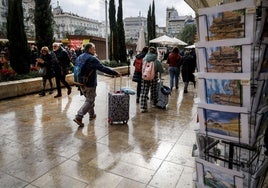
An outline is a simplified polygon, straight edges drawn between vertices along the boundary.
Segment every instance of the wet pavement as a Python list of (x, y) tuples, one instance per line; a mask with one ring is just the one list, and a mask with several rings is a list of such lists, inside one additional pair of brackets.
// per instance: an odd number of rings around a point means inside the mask
[[(79, 128), (73, 120), (77, 111), (84, 101), (84, 97), (79, 94), (76, 87), (73, 87), (71, 95), (67, 96), (67, 90), (63, 88), (63, 97), (56, 99), (52, 97), (56, 94), (41, 97), (36, 94), (0, 101), (0, 120), (1, 124), (0, 139), (0, 187), (62, 187), (66, 188), (71, 187), (126, 188), (138, 188), (147, 187), (164, 188), (169, 187), (180, 188), (193, 187), (194, 158), (192, 156), (192, 148), (195, 141), (196, 118), (197, 92), (193, 85), (189, 85), (189, 93), (183, 94), (183, 86), (181, 82), (178, 90), (174, 90), (170, 97), (168, 109), (164, 110), (150, 107), (148, 113), (140, 113), (139, 106), (136, 102), (136, 95), (130, 95), (130, 118), (127, 125), (115, 124), (110, 126), (107, 121), (108, 107), (108, 92), (113, 90), (113, 79), (99, 74), (95, 109), (97, 115), (97, 119), (89, 121), (88, 114), (82, 119), (86, 126)], [(136, 84), (127, 76), (123, 78), (122, 86), (131, 88), (135, 90)], [(167, 74), (165, 75), (165, 84), (169, 86)]]

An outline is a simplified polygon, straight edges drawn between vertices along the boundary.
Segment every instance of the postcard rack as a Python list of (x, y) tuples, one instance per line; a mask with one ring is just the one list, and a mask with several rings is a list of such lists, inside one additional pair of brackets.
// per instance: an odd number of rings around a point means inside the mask
[(200, 100), (198, 104), (199, 129), (196, 133), (197, 146), (198, 154), (196, 158), (196, 182), (197, 187), (232, 187), (253, 188), (262, 187), (265, 178), (268, 170), (268, 158), (265, 154), (265, 149), (264, 134), (268, 124), (268, 0), (243, 0), (241, 1), (227, 3), (214, 7), (199, 9), (198, 14), (198, 27), (199, 41), (195, 44), (198, 63), (198, 93)]

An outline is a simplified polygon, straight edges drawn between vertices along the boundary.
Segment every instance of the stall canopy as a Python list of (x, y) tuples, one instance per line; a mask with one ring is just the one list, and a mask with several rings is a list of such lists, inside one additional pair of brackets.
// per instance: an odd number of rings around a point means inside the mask
[(174, 42), (172, 38), (167, 36), (168, 35), (163, 35), (163, 36), (153, 39), (148, 42), (153, 43), (158, 43), (163, 45), (167, 45), (175, 43)]
[(173, 43), (173, 44), (180, 45), (187, 45), (187, 43), (175, 37), (172, 38), (174, 42)]
[(166, 35), (163, 35), (163, 36), (153, 39), (148, 42), (153, 43), (158, 43), (164, 45), (186, 45), (188, 44), (184, 42), (177, 38), (176, 37), (172, 38)]
[(195, 47), (194, 43), (193, 45), (187, 46), (184, 48), (190, 48), (188, 49), (194, 48), (195, 48)]

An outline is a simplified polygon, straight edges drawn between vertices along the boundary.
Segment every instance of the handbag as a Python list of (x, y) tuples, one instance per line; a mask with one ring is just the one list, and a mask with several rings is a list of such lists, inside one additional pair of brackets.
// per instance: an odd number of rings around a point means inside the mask
[(39, 75), (41, 76), (45, 76), (47, 72), (47, 68), (45, 67), (40, 67), (39, 71), (38, 72)]
[(134, 72), (132, 79), (133, 82), (139, 82), (141, 79), (141, 74), (137, 73), (139, 72)]

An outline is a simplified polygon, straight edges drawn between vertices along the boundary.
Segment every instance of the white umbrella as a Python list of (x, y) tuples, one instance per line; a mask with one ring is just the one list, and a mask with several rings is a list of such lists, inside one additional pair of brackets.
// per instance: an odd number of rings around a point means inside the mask
[(183, 41), (175, 37), (174, 37), (172, 38), (174, 42), (173, 43), (173, 44), (182, 45), (186, 45), (188, 44)]
[(145, 46), (145, 40), (144, 31), (142, 27), (139, 33), (139, 37), (137, 43), (136, 49), (137, 53), (140, 53)]
[(184, 47), (190, 49), (191, 48), (195, 48), (195, 44), (192, 45)]
[(168, 44), (173, 44), (173, 42), (174, 42), (172, 38), (168, 37), (167, 35), (163, 35), (163, 36), (153, 39), (148, 42), (153, 43), (157, 43), (165, 45)]

